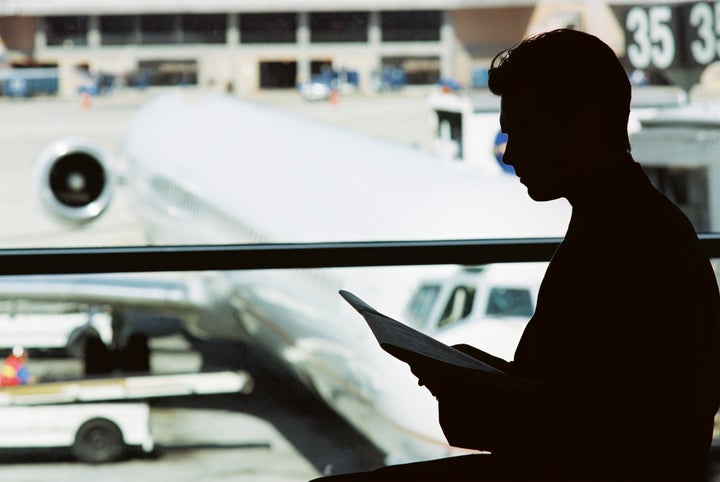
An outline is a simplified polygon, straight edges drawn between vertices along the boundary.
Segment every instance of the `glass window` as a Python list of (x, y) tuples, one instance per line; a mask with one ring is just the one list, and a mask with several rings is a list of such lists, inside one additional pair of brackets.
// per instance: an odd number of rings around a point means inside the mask
[(440, 29), (442, 14), (438, 11), (400, 11), (398, 12), (382, 12), (381, 17), (382, 39), (384, 42), (407, 41), (436, 41), (440, 40)]
[(311, 34), (311, 42), (317, 43), (338, 42), (366, 42), (368, 38), (368, 12), (314, 12), (310, 14)]
[(140, 15), (141, 43), (146, 44), (169, 44), (178, 43), (180, 36), (180, 31), (178, 27), (178, 15)]
[(56, 16), (45, 18), (45, 28), (47, 44), (53, 46), (80, 46), (87, 45), (87, 38), (89, 22), (89, 17), (85, 16)]
[(438, 328), (446, 327), (464, 319), (471, 313), (473, 307), (475, 295), (475, 288), (470, 286), (459, 286), (454, 288), (449, 298), (448, 302), (438, 323)]
[(221, 44), (226, 42), (227, 16), (222, 14), (208, 15), (197, 15), (186, 14), (181, 16), (183, 43), (198, 43)]
[(436, 302), (438, 296), (440, 292), (441, 286), (437, 285), (424, 285), (417, 290), (413, 296), (408, 306), (408, 310), (414, 324), (420, 327), (425, 327), (429, 320)]
[[(190, 0), (174, 11), (170, 2), (157, 2), (151, 14), (128, 7), (119, 12), (103, 2), (73, 2), (72, 11), (52, 2), (32, 2), (40, 17), (0, 16), (4, 68), (0, 69), (3, 161), (0, 165), (0, 249), (153, 246), (171, 252), (176, 246), (370, 241), (546, 238), (565, 234), (569, 212), (567, 203), (534, 203), (515, 177), (502, 172), (498, 99), (487, 92), (487, 70), (493, 56), (539, 27), (569, 25), (592, 29), (611, 40), (634, 86), (630, 131), (634, 157), (645, 166), (653, 182), (679, 205), (700, 231), (718, 231), (718, 133), (717, 42), (705, 34), (719, 16), (706, 2), (615, 6), (585, 12), (587, 1), (538, 9), (534, 2), (462, 2), (476, 6), (459, 9), (439, 1), (406, 11), (344, 11), (349, 5), (332, 4), (325, 12), (299, 1), (297, 10), (275, 12), (275, 5), (234, 1), (234, 11), (222, 12), (199, 0)], [(466, 343), (512, 354), (519, 323), (504, 317), (530, 317), (533, 297), (510, 277), (479, 302), (496, 321), (471, 340), (473, 289), (452, 275), (459, 267), (430, 265), (390, 268), (346, 268), (83, 275), (34, 277), (30, 282), (0, 275), (0, 353), (7, 355), (18, 342), (29, 349), (28, 366), (40, 383), (63, 383), (62, 397), (98, 396), (98, 385), (115, 394), (100, 401), (123, 433), (135, 429), (130, 449), (120, 455), (116, 428), (94, 423), (83, 434), (98, 434), (109, 452), (98, 454), (85, 444), (62, 450), (16, 448), (18, 437), (39, 434), (28, 423), (44, 428), (95, 407), (96, 400), (66, 400), (48, 409), (57, 392), (41, 403), (0, 404), (0, 443), (3, 474), (8, 480), (162, 479), (265, 478), (305, 481), (324, 473), (361, 469), (450, 451), (437, 424), (436, 404), (399, 363), (377, 346), (361, 317), (338, 297), (338, 289), (348, 289), (385, 314), (422, 328), (445, 323), (449, 343)], [(144, 393), (115, 407), (120, 388), (115, 381), (139, 376)], [(155, 377), (176, 376), (210, 393), (187, 395), (187, 386)], [(81, 464), (77, 459), (99, 462), (98, 457), (120, 457), (116, 464)], [(663, 118), (675, 107), (689, 107), (683, 116)], [(702, 25), (683, 24), (695, 8)], [(28, 445), (48, 446), (48, 434), (42, 434)], [(442, 42), (441, 30), (452, 38), (452, 48)], [(642, 35), (662, 32), (663, 42)], [(79, 426), (65, 428), (75, 441)], [(674, 22), (662, 20), (670, 7)]]
[(292, 13), (272, 14), (264, 14), (242, 13), (240, 16), (240, 39), (241, 43), (255, 44), (265, 43), (269, 44), (282, 43), (292, 43), (296, 42), (297, 15)]
[(115, 15), (111, 16), (100, 16), (100, 20), (101, 43), (104, 45), (115, 45), (132, 44), (137, 43), (139, 38), (138, 33), (138, 17), (130, 15)]
[(531, 293), (528, 289), (506, 288), (498, 288), (490, 289), (486, 311), (487, 315), (499, 317), (521, 317), (528, 318), (532, 316), (534, 311), (534, 305)]

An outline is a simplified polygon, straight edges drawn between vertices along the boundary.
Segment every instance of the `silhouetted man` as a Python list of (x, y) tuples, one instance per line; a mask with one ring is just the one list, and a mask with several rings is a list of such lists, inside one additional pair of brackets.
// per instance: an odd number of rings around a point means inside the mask
[(353, 476), (359, 480), (704, 480), (714, 418), (720, 402), (720, 299), (715, 275), (690, 223), (678, 208), (652, 187), (642, 168), (631, 159), (627, 128), (631, 92), (627, 75), (611, 49), (594, 36), (571, 30), (557, 30), (536, 36), (497, 56), (490, 71), (489, 88), (501, 98), (501, 126), (509, 137), (503, 161), (512, 166), (531, 197), (538, 201), (566, 198), (573, 207), (567, 234), (551, 260), (540, 290), (536, 311), (525, 330), (512, 362), (495, 359), (464, 345), (463, 350), (492, 363), (510, 373), (540, 382), (540, 388), (531, 390), (491, 389), (460, 377), (451, 377), (417, 365), (411, 369), (438, 399), (441, 425), (451, 445), (490, 451), (492, 455), (474, 455), (396, 466)]

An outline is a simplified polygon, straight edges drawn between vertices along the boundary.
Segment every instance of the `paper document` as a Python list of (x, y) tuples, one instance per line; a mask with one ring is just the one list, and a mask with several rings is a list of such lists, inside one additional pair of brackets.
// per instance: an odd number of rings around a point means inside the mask
[(480, 372), (486, 375), (493, 375), (499, 377), (511, 377), (507, 374), (457, 349), (447, 345), (407, 325), (380, 313), (356, 296), (348, 291), (341, 290), (340, 295), (364, 317), (381, 347), (386, 351), (397, 358), (411, 365), (423, 361), (431, 363), (438, 363)]

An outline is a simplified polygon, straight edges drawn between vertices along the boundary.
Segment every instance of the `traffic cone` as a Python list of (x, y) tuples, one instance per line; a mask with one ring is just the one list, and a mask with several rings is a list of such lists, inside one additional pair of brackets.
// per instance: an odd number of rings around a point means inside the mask
[(337, 89), (331, 89), (330, 94), (329, 100), (331, 104), (335, 105), (339, 104), (340, 98), (339, 90)]
[(91, 104), (91, 96), (86, 92), (82, 92), (80, 96), (80, 102), (82, 109), (86, 109), (90, 108)]

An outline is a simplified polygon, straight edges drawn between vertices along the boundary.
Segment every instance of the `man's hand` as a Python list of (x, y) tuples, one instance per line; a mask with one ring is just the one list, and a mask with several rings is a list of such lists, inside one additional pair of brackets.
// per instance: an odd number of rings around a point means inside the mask
[(418, 379), (418, 385), (424, 386), (437, 398), (453, 398), (462, 394), (467, 388), (467, 384), (472, 383), (472, 376), (455, 373), (448, 370), (439, 369), (434, 365), (430, 364), (416, 363), (411, 366), (411, 371)]
[[(494, 386), (486, 384), (470, 373), (459, 370), (438, 369), (436, 365), (419, 362), (412, 365), (410, 370), (418, 379), (418, 384), (427, 388), (437, 398), (440, 424), (450, 444), (460, 447), (498, 452), (511, 450), (519, 440), (519, 435), (528, 406), (533, 404), (533, 390)], [(501, 370), (510, 368), (508, 362), (487, 354), (468, 345), (455, 345), (456, 348)]]

